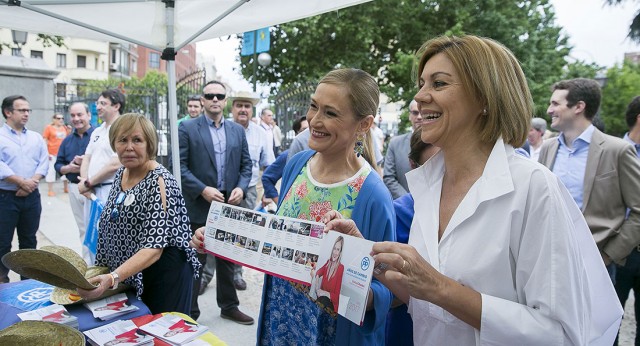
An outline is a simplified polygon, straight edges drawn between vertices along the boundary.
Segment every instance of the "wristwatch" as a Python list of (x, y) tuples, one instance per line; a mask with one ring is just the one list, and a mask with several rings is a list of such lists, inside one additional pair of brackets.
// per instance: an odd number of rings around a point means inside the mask
[(117, 289), (118, 286), (120, 281), (120, 278), (117, 272), (115, 271), (114, 271), (109, 274), (112, 276), (113, 280), (113, 284), (111, 288), (109, 289), (113, 290)]

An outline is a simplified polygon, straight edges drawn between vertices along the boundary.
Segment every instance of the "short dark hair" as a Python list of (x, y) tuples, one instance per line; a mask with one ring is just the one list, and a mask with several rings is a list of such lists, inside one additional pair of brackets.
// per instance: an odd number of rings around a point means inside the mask
[(113, 105), (118, 104), (120, 105), (119, 110), (119, 114), (123, 114), (124, 112), (126, 101), (125, 95), (117, 89), (108, 89), (101, 92), (101, 96), (110, 100), (112, 104)]
[(227, 90), (225, 85), (221, 82), (217, 80), (212, 80), (208, 82), (203, 86), (203, 94), (204, 92), (204, 88), (205, 88), (209, 85), (213, 84), (217, 84), (221, 86), (222, 86), (225, 91)]
[(187, 101), (187, 104), (192, 101), (196, 101), (200, 103), (202, 106), (201, 97), (202, 96), (196, 95), (192, 95), (191, 97), (190, 95)]
[(6, 114), (4, 113), (7, 111), (13, 111), (13, 105), (16, 100), (22, 100), (28, 102), (26, 98), (24, 96), (18, 95), (13, 95), (4, 98), (2, 104), (2, 113), (5, 119), (7, 118)]
[(593, 79), (579, 78), (559, 81), (552, 86), (552, 91), (559, 90), (567, 90), (568, 92), (566, 98), (568, 107), (572, 107), (580, 101), (585, 102), (585, 117), (591, 121), (598, 111), (601, 100), (601, 88), (599, 83)]
[(634, 97), (628, 106), (625, 114), (627, 125), (628, 123), (629, 128), (633, 128), (636, 124), (638, 115), (640, 115), (640, 96), (636, 96), (635, 99)]
[(306, 116), (302, 116), (295, 119), (292, 125), (292, 128), (297, 135), (300, 131), (301, 127), (301, 123), (306, 120), (307, 120)]

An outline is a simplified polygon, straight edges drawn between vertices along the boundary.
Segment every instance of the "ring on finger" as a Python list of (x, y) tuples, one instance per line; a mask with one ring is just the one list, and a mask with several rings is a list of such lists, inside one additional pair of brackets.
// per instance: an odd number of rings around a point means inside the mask
[(405, 267), (407, 263), (406, 260), (403, 259), (403, 264), (401, 268), (400, 269), (401, 272), (404, 272)]

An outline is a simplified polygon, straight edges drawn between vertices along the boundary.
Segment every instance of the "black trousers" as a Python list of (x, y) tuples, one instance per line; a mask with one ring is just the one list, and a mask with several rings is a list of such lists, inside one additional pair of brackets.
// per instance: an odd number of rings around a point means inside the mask
[[(217, 303), (221, 310), (224, 312), (236, 309), (239, 305), (239, 301), (233, 281), (234, 273), (234, 263), (217, 257), (216, 260), (216, 287)], [(202, 265), (200, 268), (198, 277), (194, 282), (192, 296), (191, 317), (197, 319), (200, 315), (200, 311), (198, 303), (198, 293), (200, 289), (200, 279), (202, 276), (202, 272), (207, 256), (204, 254), (198, 254), (198, 258)], [(191, 224), (191, 228), (193, 232), (200, 227), (204, 227), (204, 224)]]

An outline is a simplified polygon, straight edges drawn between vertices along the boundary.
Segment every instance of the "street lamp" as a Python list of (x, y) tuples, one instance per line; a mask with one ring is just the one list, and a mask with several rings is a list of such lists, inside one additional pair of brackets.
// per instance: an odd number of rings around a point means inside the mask
[(26, 43), (27, 39), (28, 33), (24, 31), (11, 30), (12, 34), (12, 37), (14, 44), (18, 47), (19, 51), (19, 55), (17, 56), (23, 56), (21, 52), (21, 47)]
[(269, 66), (272, 60), (272, 58), (270, 54), (265, 52), (259, 54), (257, 58), (254, 62), (253, 84), (253, 91), (255, 92), (257, 91), (256, 86), (257, 79), (256, 66), (256, 60), (259, 65), (260, 63), (260, 66), (265, 67)]

